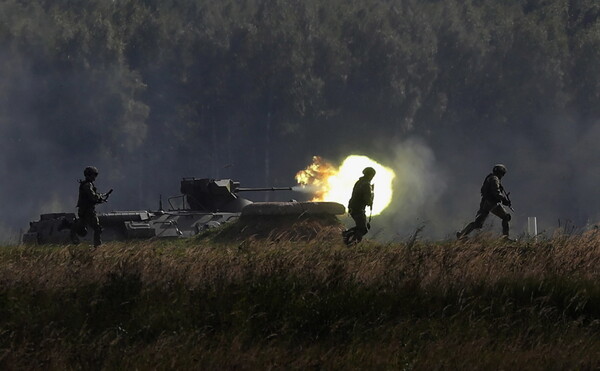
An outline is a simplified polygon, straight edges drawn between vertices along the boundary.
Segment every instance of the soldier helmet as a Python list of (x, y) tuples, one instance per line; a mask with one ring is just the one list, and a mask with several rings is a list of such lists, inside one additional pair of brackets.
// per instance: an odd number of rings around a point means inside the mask
[(373, 178), (376, 173), (375, 169), (374, 169), (371, 167), (367, 167), (363, 170), (362, 174), (368, 177)]
[(504, 176), (505, 175), (507, 171), (506, 167), (502, 164), (498, 164), (494, 166), (492, 171), (494, 175), (500, 176)]
[(84, 176), (88, 177), (89, 176), (97, 176), (98, 174), (99, 173), (97, 168), (93, 166), (89, 166), (84, 169)]

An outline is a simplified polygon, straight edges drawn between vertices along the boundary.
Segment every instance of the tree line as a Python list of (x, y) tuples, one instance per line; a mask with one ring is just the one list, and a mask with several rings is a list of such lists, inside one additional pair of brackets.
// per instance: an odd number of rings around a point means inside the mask
[[(549, 118), (565, 117), (568, 122), (593, 123), (600, 113), (600, 4), (594, 0), (262, 0), (88, 0), (3, 0), (0, 4), (0, 129), (6, 148), (13, 148), (27, 138), (40, 146), (33, 150), (38, 156), (50, 147), (56, 158), (43, 172), (59, 171), (81, 163), (81, 159), (99, 159), (124, 177), (134, 173), (144, 180), (161, 166), (181, 170), (193, 168), (213, 176), (227, 175), (228, 168), (257, 183), (285, 181), (314, 154), (336, 157), (390, 144), (409, 135), (420, 135), (443, 152), (448, 138), (492, 136), (512, 132), (529, 139), (545, 128)], [(4, 149), (5, 169), (24, 176), (39, 165), (19, 152)]]

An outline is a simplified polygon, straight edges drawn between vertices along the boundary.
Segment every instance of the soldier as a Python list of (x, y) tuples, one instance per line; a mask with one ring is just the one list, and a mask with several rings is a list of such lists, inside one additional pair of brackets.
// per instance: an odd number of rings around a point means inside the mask
[(500, 218), (502, 222), (503, 237), (508, 239), (509, 231), (509, 223), (511, 216), (502, 205), (511, 207), (511, 203), (506, 194), (501, 183), (502, 177), (506, 174), (507, 170), (505, 166), (501, 164), (497, 164), (493, 168), (491, 173), (487, 175), (481, 188), (481, 199), (480, 206), (474, 221), (468, 224), (463, 230), (456, 233), (458, 239), (464, 238), (475, 229), (479, 229), (483, 227), (484, 222), (488, 216), (490, 212)]
[(372, 208), (373, 200), (373, 188), (370, 182), (376, 174), (375, 170), (371, 167), (366, 167), (363, 171), (363, 176), (358, 179), (354, 186), (351, 198), (348, 205), (348, 212), (355, 222), (356, 226), (343, 232), (344, 241), (348, 246), (352, 243), (357, 243), (361, 241), (363, 236), (368, 232), (369, 227), (367, 221), (365, 209), (367, 205)]
[(89, 166), (84, 169), (85, 180), (79, 180), (79, 194), (77, 206), (78, 208), (78, 218), (71, 228), (71, 239), (74, 244), (78, 244), (79, 240), (78, 236), (84, 236), (87, 232), (87, 226), (89, 226), (94, 230), (93, 242), (95, 248), (101, 245), (101, 235), (102, 229), (95, 211), (95, 205), (101, 203), (106, 202), (107, 195), (102, 194), (97, 192), (94, 182), (98, 175), (97, 167)]

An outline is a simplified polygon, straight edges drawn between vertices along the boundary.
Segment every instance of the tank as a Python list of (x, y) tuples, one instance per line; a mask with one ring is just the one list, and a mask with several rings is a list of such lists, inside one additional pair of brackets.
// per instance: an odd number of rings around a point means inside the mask
[[(181, 196), (176, 197), (182, 198), (190, 210), (202, 211), (215, 213), (217, 212), (240, 213), (244, 207), (252, 203), (252, 201), (238, 196), (238, 192), (263, 191), (279, 191), (292, 190), (292, 187), (251, 188), (244, 188), (240, 187), (240, 183), (229, 179), (222, 179), (218, 180), (210, 179), (183, 178), (181, 182)], [(174, 198), (170, 198), (169, 201), (172, 208), (171, 200)]]
[[(249, 188), (241, 187), (240, 183), (231, 179), (183, 178), (180, 184), (181, 194), (167, 198), (169, 208), (164, 211), (162, 199), (157, 210), (114, 211), (97, 214), (103, 229), (102, 238), (104, 242), (125, 240), (192, 237), (208, 229), (232, 222), (245, 215), (251, 218), (266, 216), (313, 214), (345, 214), (345, 208), (341, 204), (329, 202), (254, 202), (239, 195), (244, 192), (289, 191), (293, 187), (275, 187)], [(40, 215), (39, 220), (30, 222), (29, 230), (22, 236), (22, 242), (28, 244), (61, 244), (70, 243), (70, 227), (77, 216), (73, 213), (51, 213)], [(91, 241), (92, 231), (85, 236), (79, 238), (83, 241)]]

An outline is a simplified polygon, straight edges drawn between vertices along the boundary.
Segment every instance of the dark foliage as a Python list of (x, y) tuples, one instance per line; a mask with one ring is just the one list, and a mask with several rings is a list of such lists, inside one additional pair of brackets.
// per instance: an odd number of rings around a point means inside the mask
[[(73, 174), (89, 163), (110, 169), (111, 183), (121, 185), (115, 200), (140, 208), (177, 183), (170, 177), (155, 177), (157, 168), (179, 176), (233, 177), (257, 184), (284, 184), (316, 154), (338, 160), (352, 153), (382, 153), (411, 134), (424, 138), (444, 160), (443, 166), (460, 175), (466, 158), (475, 153), (485, 160), (500, 152), (503, 161), (519, 164), (522, 175), (531, 171), (535, 162), (554, 161), (539, 170), (548, 176), (565, 175), (558, 191), (574, 188), (585, 194), (593, 190), (597, 177), (571, 179), (572, 166), (556, 166), (575, 143), (583, 143), (565, 162), (586, 164), (597, 158), (593, 138), (597, 137), (600, 91), (600, 7), (595, 0), (497, 0), (400, 1), (292, 0), (86, 1), (8, 0), (0, 2), (0, 130), (4, 151), (1, 172), (21, 181), (8, 183), (3, 195), (17, 193), (31, 174), (47, 179), (52, 190), (63, 185), (62, 174)], [(599, 200), (566, 196), (557, 202), (558, 216), (584, 219), (594, 217), (585, 205), (598, 205)], [(32, 198), (23, 208), (24, 220), (41, 201)], [(40, 193), (40, 186), (25, 187), (28, 193)], [(522, 187), (535, 188), (541, 185), (532, 180)], [(531, 161), (522, 161), (524, 153), (534, 154)], [(13, 150), (26, 145), (31, 153)], [(456, 155), (456, 148), (464, 149), (464, 156)], [(560, 117), (561, 127), (553, 124)]]

